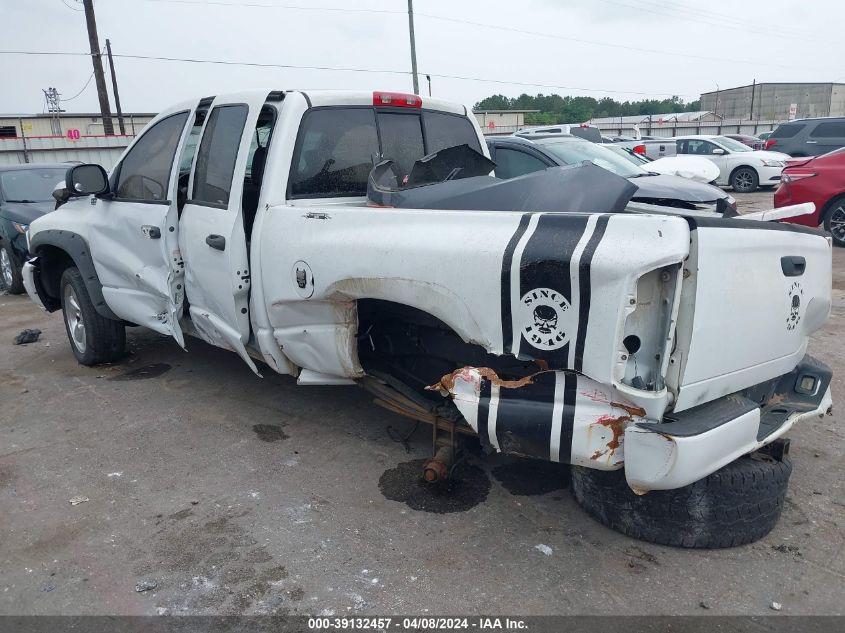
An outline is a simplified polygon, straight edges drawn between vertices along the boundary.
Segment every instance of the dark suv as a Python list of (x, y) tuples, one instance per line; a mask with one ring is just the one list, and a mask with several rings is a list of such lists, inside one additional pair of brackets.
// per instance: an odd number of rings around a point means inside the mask
[(822, 155), (841, 147), (845, 147), (845, 117), (828, 117), (822, 118), (801, 119), (782, 124), (777, 127), (766, 142), (765, 149), (782, 152), (795, 157)]

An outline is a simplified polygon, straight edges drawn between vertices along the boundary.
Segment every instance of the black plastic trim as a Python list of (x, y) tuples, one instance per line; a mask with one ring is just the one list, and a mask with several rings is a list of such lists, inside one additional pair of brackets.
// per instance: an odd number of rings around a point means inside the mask
[[(101, 316), (113, 320), (121, 320), (108, 306), (103, 295), (102, 286), (95, 269), (87, 241), (79, 235), (71, 231), (50, 229), (38, 232), (30, 238), (30, 248), (32, 255), (40, 257), (39, 248), (43, 246), (51, 246), (61, 249), (71, 257), (82, 276), (95, 309)], [(39, 263), (42, 264), (41, 273), (45, 272), (43, 268), (44, 261), (42, 258)]]

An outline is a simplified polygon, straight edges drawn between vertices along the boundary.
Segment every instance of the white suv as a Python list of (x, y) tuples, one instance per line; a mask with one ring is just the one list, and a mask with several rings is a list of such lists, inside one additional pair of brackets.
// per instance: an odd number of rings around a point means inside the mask
[(747, 193), (755, 191), (760, 187), (774, 186), (778, 184), (786, 161), (791, 157), (783, 153), (760, 150), (755, 150), (737, 141), (723, 136), (711, 135), (677, 136), (677, 155), (692, 155), (705, 157), (714, 163), (720, 170), (720, 174), (716, 181), (718, 186), (731, 186), (736, 192)]

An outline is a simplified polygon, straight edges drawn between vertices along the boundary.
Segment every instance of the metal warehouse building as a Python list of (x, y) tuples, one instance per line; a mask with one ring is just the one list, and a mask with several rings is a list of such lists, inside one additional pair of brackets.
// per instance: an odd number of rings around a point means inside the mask
[[(0, 164), (42, 163), (75, 161), (99, 163), (107, 169), (112, 167), (126, 147), (155, 115), (147, 113), (123, 115), (126, 135), (105, 135), (100, 114), (84, 114), (61, 113), (57, 116), (50, 114), (0, 114)], [(114, 128), (118, 129), (117, 117), (113, 116)]]
[(725, 119), (768, 120), (784, 120), (795, 118), (838, 116), (845, 116), (845, 84), (839, 83), (756, 83), (750, 85), (704, 93), (700, 95), (702, 109), (713, 111)]

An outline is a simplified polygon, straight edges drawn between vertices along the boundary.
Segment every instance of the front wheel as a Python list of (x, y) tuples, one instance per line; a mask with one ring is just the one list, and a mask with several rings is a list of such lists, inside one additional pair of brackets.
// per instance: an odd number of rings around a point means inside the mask
[(116, 361), (123, 357), (125, 350), (125, 327), (121, 322), (105, 318), (97, 313), (79, 270), (75, 266), (65, 270), (62, 276), (60, 285), (63, 315), (69, 341), (73, 352), (79, 363), (88, 366)]
[(24, 292), (24, 288), (20, 269), (17, 264), (14, 256), (9, 245), (5, 243), (0, 246), (0, 277), (9, 294), (20, 294)]
[(759, 177), (757, 173), (753, 168), (747, 167), (741, 167), (734, 171), (730, 179), (731, 186), (736, 192), (743, 193), (749, 193), (753, 192), (758, 188), (759, 182)]
[(841, 247), (845, 246), (845, 196), (840, 196), (832, 201), (826, 214), (824, 220), (824, 229), (829, 232), (835, 244)]

